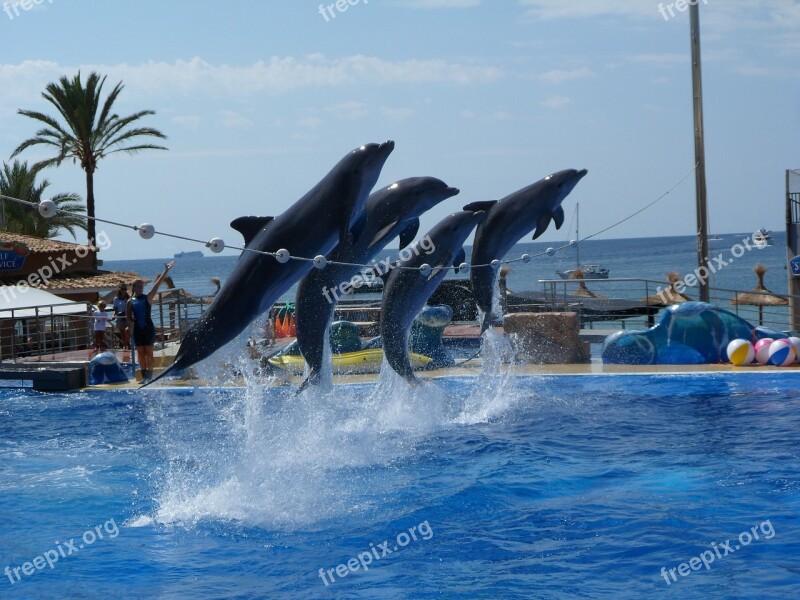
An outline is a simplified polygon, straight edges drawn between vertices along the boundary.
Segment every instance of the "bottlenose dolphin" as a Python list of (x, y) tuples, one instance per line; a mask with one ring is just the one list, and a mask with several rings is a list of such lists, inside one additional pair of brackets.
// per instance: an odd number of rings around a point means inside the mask
[[(390, 240), (399, 235), (401, 250), (413, 240), (419, 229), (419, 216), (442, 201), (459, 193), (457, 188), (448, 187), (443, 181), (432, 177), (415, 177), (397, 181), (370, 195), (366, 202), (364, 211), (352, 228), (354, 236), (352, 243), (340, 242), (330, 254), (330, 258), (336, 261), (355, 264), (365, 264), (374, 259)], [(337, 300), (345, 285), (362, 270), (357, 266), (330, 264), (321, 270), (314, 269), (305, 275), (298, 286), (295, 313), (298, 345), (311, 372), (298, 391), (302, 391), (307, 385), (318, 383), (322, 366), (326, 331), (332, 321)]]
[(470, 278), (472, 290), (477, 304), (484, 316), (481, 328), (481, 334), (493, 322), (492, 303), (498, 273), (490, 266), (474, 266), (488, 265), (495, 259), (502, 260), (511, 248), (530, 231), (536, 228), (532, 239), (536, 239), (547, 229), (552, 219), (559, 230), (564, 220), (564, 212), (561, 203), (587, 173), (586, 169), (581, 170), (567, 169), (550, 175), (497, 201), (474, 202), (465, 206), (465, 210), (487, 210), (487, 217), (477, 228), (472, 250)]
[(361, 213), (368, 195), (378, 179), (384, 163), (394, 148), (394, 141), (388, 141), (382, 144), (368, 144), (355, 149), (338, 162), (329, 173), (306, 194), (278, 217), (240, 217), (231, 223), (232, 227), (243, 234), (246, 246), (232, 272), (208, 308), (189, 330), (180, 347), (173, 363), (151, 383), (173, 371), (184, 369), (207, 357), (241, 333), (254, 319), (271, 308), (277, 299), (313, 267), (312, 262), (295, 260), (282, 264), (274, 257), (251, 251), (272, 252), (285, 248), (294, 256), (310, 258), (330, 252), (338, 241), (350, 239), (350, 229)]
[[(385, 357), (392, 369), (411, 383), (418, 381), (413, 373), (408, 354), (408, 340), (411, 324), (453, 265), (461, 263), (465, 258), (463, 243), (472, 231), (487, 215), (482, 211), (466, 210), (449, 215), (430, 230), (425, 237), (412, 247), (411, 257), (400, 261), (398, 266), (390, 275), (384, 288), (381, 310), (381, 324), (380, 329)], [(428, 275), (417, 269), (424, 264), (430, 265), (433, 269)], [(402, 267), (415, 267), (415, 270), (406, 270)]]

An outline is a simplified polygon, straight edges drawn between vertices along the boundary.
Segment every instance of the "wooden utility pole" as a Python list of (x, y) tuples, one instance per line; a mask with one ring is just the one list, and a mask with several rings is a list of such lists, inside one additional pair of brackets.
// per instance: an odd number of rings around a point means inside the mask
[[(696, 191), (697, 235), (697, 251), (698, 267), (703, 267), (702, 272), (707, 272), (708, 252), (708, 222), (704, 143), (703, 106), (699, 11), (699, 2), (690, 5), (690, 18), (693, 92), (695, 150), (696, 168)], [(709, 287), (707, 279), (698, 279), (700, 301), (709, 302)]]

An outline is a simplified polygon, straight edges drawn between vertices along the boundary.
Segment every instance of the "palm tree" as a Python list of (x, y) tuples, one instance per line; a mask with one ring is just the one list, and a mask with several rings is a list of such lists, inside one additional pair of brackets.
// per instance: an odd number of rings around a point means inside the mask
[(106, 77), (93, 72), (88, 76), (85, 86), (81, 83), (80, 72), (72, 79), (62, 76), (58, 83), (49, 83), (42, 95), (57, 110), (60, 117), (53, 117), (39, 112), (19, 109), (18, 113), (43, 123), (45, 127), (36, 132), (36, 136), (23, 142), (13, 151), (12, 158), (31, 146), (41, 144), (56, 147), (57, 156), (35, 163), (33, 170), (51, 166), (59, 166), (67, 157), (79, 162), (86, 175), (86, 196), (88, 223), (87, 231), (90, 245), (95, 242), (95, 200), (93, 186), (93, 178), (99, 160), (110, 154), (118, 152), (134, 153), (146, 149), (167, 149), (162, 146), (143, 143), (128, 145), (134, 138), (145, 137), (167, 138), (160, 131), (147, 127), (128, 127), (144, 116), (156, 114), (151, 110), (144, 110), (125, 117), (112, 113), (113, 105), (124, 87), (120, 81), (102, 103), (101, 94)]
[[(45, 238), (56, 237), (62, 229), (67, 230), (76, 240), (76, 229), (86, 230), (87, 226), (84, 206), (79, 195), (74, 193), (62, 193), (50, 197), (57, 207), (58, 211), (56, 215), (48, 219), (41, 217), (36, 209), (13, 201), (3, 200), (0, 209), (0, 230)], [(46, 180), (42, 180), (37, 186), (36, 179), (37, 173), (35, 169), (29, 168), (26, 162), (14, 161), (13, 165), (3, 163), (0, 173), (0, 195), (38, 203), (42, 200), (45, 190), (51, 184)]]

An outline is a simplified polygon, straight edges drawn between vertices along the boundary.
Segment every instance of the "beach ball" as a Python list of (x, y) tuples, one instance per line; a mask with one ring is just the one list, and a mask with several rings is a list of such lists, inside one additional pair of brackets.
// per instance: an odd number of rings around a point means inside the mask
[(731, 363), (736, 366), (742, 366), (751, 364), (755, 358), (755, 351), (753, 346), (748, 340), (742, 339), (735, 339), (728, 344), (727, 349), (727, 354)]
[(792, 343), (786, 339), (777, 339), (769, 345), (769, 364), (777, 366), (789, 366), (794, 362), (797, 355), (796, 351)]
[(789, 337), (788, 340), (792, 343), (795, 348), (796, 353), (797, 355), (796, 362), (800, 361), (800, 337), (796, 337), (792, 336), (794, 337)]
[(768, 363), (769, 357), (769, 349), (770, 345), (774, 340), (771, 338), (764, 338), (756, 342), (754, 347), (755, 351), (756, 359), (760, 365), (765, 365)]

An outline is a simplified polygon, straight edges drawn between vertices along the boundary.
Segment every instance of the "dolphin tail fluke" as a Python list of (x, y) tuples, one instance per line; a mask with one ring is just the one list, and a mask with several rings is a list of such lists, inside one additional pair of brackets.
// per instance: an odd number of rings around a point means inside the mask
[(320, 372), (318, 371), (312, 370), (308, 377), (302, 382), (296, 392), (296, 395), (299, 395), (306, 389), (311, 385), (315, 385), (318, 384), (320, 377)]
[(172, 372), (176, 369), (176, 362), (172, 362), (174, 363), (171, 365), (156, 377), (142, 384), (138, 389), (142, 389), (156, 382), (162, 378), (166, 376)]
[(480, 336), (491, 326), (492, 320), (492, 316), (491, 312), (488, 312), (483, 315), (483, 320), (481, 325)]

